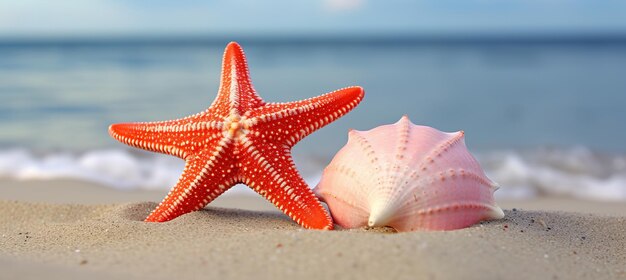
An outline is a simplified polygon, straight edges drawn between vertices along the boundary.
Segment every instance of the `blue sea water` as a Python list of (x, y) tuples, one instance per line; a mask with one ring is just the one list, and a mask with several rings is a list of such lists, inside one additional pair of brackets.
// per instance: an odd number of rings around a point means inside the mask
[[(346, 143), (348, 128), (364, 130), (397, 121), (405, 113), (416, 124), (428, 125), (446, 131), (465, 130), (467, 144), (501, 185), (510, 186), (511, 194), (528, 195), (545, 192), (603, 199), (626, 199), (626, 41), (499, 40), (403, 40), (361, 41), (321, 40), (310, 42), (244, 40), (242, 44), (247, 55), (255, 89), (267, 101), (279, 102), (304, 99), (347, 86), (359, 85), (365, 88), (366, 98), (353, 112), (305, 139), (293, 149), (297, 162), (305, 174), (315, 178), (338, 149)], [(0, 176), (26, 178), (70, 177), (96, 180), (117, 187), (170, 187), (182, 167), (181, 162), (133, 152), (108, 136), (107, 126), (116, 122), (167, 120), (203, 111), (216, 95), (225, 40), (199, 40), (113, 41), (86, 41), (0, 42)], [(594, 195), (601, 187), (603, 195)]]

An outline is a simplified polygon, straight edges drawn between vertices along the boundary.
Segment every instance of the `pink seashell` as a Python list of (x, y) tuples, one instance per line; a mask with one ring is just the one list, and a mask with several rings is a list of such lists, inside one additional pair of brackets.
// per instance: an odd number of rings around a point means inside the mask
[(340, 150), (324, 171), (321, 181), (314, 190), (320, 199), (327, 203), (335, 222), (346, 229), (367, 226), (390, 226), (399, 231), (428, 230), (449, 230), (467, 227), (482, 220), (503, 218), (504, 212), (495, 204), (493, 193), (499, 186), (487, 178), (477, 161), (468, 151), (465, 145), (463, 132), (445, 133), (430, 127), (413, 125), (405, 115), (395, 124), (381, 126), (368, 131), (350, 130), (348, 143)]

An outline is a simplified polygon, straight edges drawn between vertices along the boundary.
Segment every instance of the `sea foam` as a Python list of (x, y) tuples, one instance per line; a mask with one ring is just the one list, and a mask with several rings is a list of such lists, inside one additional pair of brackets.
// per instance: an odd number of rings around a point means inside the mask
[[(540, 149), (532, 151), (500, 151), (475, 153), (479, 161), (489, 177), (502, 187), (495, 193), (498, 199), (525, 199), (543, 195), (561, 196), (604, 201), (626, 201), (626, 156), (604, 155), (594, 153), (584, 148), (569, 149)], [(144, 189), (169, 189), (176, 183), (184, 167), (184, 162), (180, 159), (169, 156), (118, 149), (107, 149), (76, 153), (67, 152), (37, 153), (24, 149), (6, 149), (0, 151), (0, 177), (18, 180), (39, 180), (74, 179), (97, 183), (101, 185), (123, 190)], [(307, 158), (295, 157), (296, 164), (301, 170), (306, 182), (313, 187), (319, 182), (325, 163)], [(229, 194), (254, 194), (251, 189), (243, 187), (235, 187)]]

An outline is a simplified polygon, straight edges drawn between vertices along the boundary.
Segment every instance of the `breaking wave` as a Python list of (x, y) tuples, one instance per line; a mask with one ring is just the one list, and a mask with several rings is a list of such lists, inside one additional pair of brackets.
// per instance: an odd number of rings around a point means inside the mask
[[(494, 151), (475, 154), (489, 177), (500, 184), (501, 189), (496, 192), (496, 198), (523, 199), (547, 195), (573, 197), (583, 199), (606, 201), (626, 201), (626, 155), (612, 155), (595, 153), (585, 148), (580, 147), (569, 149), (539, 149), (531, 151)], [(20, 180), (39, 180), (74, 179), (97, 183), (101, 185), (123, 190), (142, 189), (168, 189), (175, 184), (183, 168), (183, 161), (174, 157), (144, 153), (138, 153), (120, 149), (106, 149), (76, 153), (64, 152), (38, 153), (23, 149), (8, 149), (0, 151), (0, 178)], [(315, 186), (321, 177), (321, 172), (326, 162), (300, 157), (295, 160), (309, 186)], [(228, 193), (253, 193), (247, 188), (236, 188)]]

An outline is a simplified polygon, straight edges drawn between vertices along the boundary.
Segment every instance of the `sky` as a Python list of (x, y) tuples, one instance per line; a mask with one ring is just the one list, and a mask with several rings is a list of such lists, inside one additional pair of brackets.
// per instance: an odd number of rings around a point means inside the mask
[(75, 0), (0, 0), (0, 36), (96, 36), (144, 34), (148, 35), (247, 34), (299, 34), (318, 33), (322, 34), (419, 33), (431, 34), (460, 33), (560, 32), (569, 33), (626, 32), (626, 1), (620, 0), (432, 0), (282, 0), (268, 1), (246, 0)]

